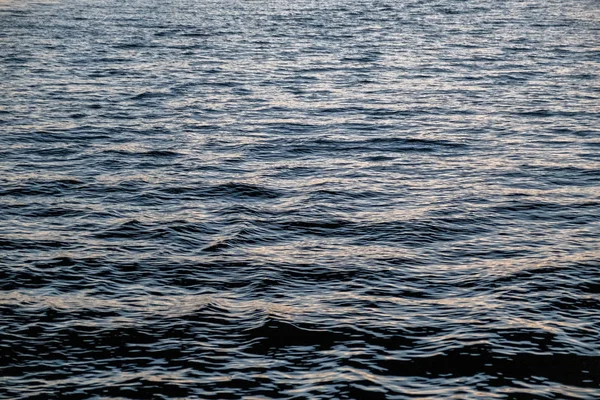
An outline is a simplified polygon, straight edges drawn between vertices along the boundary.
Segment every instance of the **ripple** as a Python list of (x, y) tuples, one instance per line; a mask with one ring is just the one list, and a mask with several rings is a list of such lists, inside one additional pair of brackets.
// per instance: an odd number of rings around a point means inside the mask
[(264, 398), (314, 399), (507, 398), (597, 399), (600, 395), (600, 309), (598, 112), (598, 5), (591, 1), (550, 1), (382, 2), (199, 2), (179, 0), (164, 3), (65, 0), (60, 2), (0, 2), (4, 94), (0, 99), (0, 316), (1, 399), (98, 398)]

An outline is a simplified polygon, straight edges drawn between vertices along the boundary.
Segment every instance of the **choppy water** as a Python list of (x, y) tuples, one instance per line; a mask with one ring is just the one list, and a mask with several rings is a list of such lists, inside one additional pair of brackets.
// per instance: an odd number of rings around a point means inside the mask
[(0, 397), (5, 399), (170, 398), (404, 399), (413, 398), (600, 398), (600, 2), (592, 0), (346, 1), (57, 0), (0, 2)]

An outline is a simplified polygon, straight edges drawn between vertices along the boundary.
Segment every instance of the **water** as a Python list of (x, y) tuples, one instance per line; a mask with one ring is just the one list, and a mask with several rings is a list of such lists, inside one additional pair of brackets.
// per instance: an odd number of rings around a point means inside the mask
[(4, 399), (269, 398), (304, 399), (515, 398), (600, 399), (600, 3), (594, 0), (342, 1), (58, 0), (0, 2), (0, 397)]

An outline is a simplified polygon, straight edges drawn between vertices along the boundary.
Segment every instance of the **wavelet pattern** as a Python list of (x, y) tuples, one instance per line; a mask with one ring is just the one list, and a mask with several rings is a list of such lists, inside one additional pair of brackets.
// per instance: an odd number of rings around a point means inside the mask
[(600, 399), (600, 5), (596, 0), (513, 0), (297, 1), (9, 0), (0, 3), (0, 399), (462, 399)]

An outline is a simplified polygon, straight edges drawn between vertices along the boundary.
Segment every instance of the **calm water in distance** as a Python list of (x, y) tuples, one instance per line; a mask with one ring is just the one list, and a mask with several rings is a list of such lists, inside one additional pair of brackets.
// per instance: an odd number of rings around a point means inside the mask
[(595, 0), (365, 0), (284, 1), (200, 0), (76, 0), (30, 1), (0, 0), (0, 398), (5, 399), (549, 399), (600, 399), (600, 3)]

